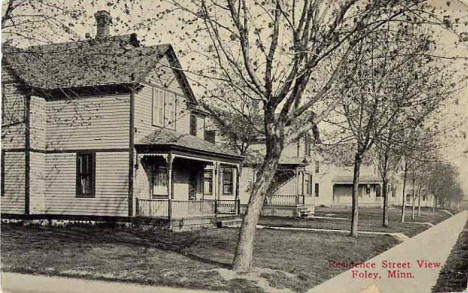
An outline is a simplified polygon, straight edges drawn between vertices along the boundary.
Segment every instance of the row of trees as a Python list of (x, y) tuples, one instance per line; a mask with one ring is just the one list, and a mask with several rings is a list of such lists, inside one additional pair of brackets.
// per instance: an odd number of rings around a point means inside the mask
[[(427, 25), (440, 26), (454, 33), (456, 26), (447, 18), (442, 18), (423, 0), (351, 0), (333, 1), (311, 0), (272, 0), (268, 1), (224, 0), (191, 0), (183, 1), (167, 0), (168, 5), (146, 3), (149, 12), (151, 8), (159, 18), (149, 17), (138, 25), (140, 29), (159, 30), (161, 21), (178, 22), (178, 30), (170, 32), (180, 40), (178, 54), (183, 58), (189, 56), (196, 66), (182, 69), (189, 75), (204, 108), (221, 127), (224, 135), (243, 153), (247, 151), (250, 141), (259, 136), (264, 138), (266, 151), (251, 190), (250, 201), (241, 227), (233, 265), (234, 270), (241, 272), (248, 271), (251, 266), (256, 227), (264, 201), (274, 178), (282, 151), (289, 144), (326, 121), (339, 128), (343, 138), (354, 142), (353, 212), (351, 234), (357, 236), (358, 210), (357, 188), (363, 156), (374, 154), (385, 185), (403, 157), (406, 167), (415, 155), (412, 150), (424, 144), (417, 133), (426, 133), (429, 120), (455, 91), (446, 63), (437, 63), (433, 56), (435, 41)], [(44, 26), (58, 27), (71, 32), (80, 19), (82, 1), (78, 1), (67, 10), (66, 5), (50, 6), (48, 1), (8, 0), (3, 5), (2, 28), (12, 36), (18, 37), (37, 28), (45, 34)], [(115, 10), (124, 15), (142, 7), (141, 0), (108, 2), (108, 9)], [(383, 218), (384, 225), (388, 223), (388, 198), (384, 187), (385, 206)], [(18, 21), (26, 18), (26, 25)], [(71, 39), (77, 36), (70, 32)]]

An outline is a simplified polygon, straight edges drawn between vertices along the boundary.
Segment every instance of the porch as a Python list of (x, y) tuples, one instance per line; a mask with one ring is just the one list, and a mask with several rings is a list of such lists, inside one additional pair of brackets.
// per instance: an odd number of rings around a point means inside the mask
[[(152, 220), (167, 223), (170, 228), (176, 226), (207, 226), (215, 225), (218, 218), (229, 218), (238, 217), (240, 208), (239, 199), (239, 165), (242, 158), (202, 139), (186, 134), (181, 134), (166, 129), (159, 131), (136, 145), (137, 155), (137, 164), (135, 182), (135, 203), (134, 214), (136, 218)], [(184, 227), (179, 230), (191, 229), (189, 227)]]

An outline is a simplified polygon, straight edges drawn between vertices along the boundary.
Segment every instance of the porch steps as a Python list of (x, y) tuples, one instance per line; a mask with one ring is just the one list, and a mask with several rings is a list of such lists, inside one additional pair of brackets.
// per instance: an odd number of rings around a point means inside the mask
[(314, 213), (314, 209), (313, 211), (310, 207), (302, 205), (299, 205), (297, 208), (298, 213), (300, 218), (309, 218), (313, 217)]
[(235, 217), (231, 218), (223, 219), (218, 219), (216, 223), (216, 226), (220, 228), (237, 228), (241, 226), (242, 220), (240, 217)]

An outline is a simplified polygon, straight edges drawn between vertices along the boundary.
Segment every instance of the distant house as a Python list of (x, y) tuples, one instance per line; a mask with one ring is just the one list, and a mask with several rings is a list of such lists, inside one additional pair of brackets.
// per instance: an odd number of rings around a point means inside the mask
[(38, 46), (22, 49), (4, 47), (2, 67), (3, 98), (1, 208), (2, 216), (26, 216), (32, 218), (95, 219), (120, 219), (145, 218), (160, 219), (172, 225), (212, 223), (215, 216), (239, 214), (238, 170), (243, 157), (205, 140), (205, 114), (197, 108), (197, 101), (171, 45), (142, 46), (135, 35), (109, 36), (110, 14), (103, 10), (95, 14), (98, 25), (96, 38), (73, 42)]
[[(350, 206), (352, 203), (352, 192), (354, 172), (353, 160), (354, 148), (352, 144), (342, 144), (333, 145), (317, 145), (314, 149), (314, 190), (315, 202), (317, 205), (332, 206)], [(382, 180), (378, 173), (376, 168), (370, 159), (365, 158), (361, 164), (358, 194), (358, 202), (360, 207), (383, 207), (383, 199)], [(389, 203), (393, 204), (396, 200), (391, 183), (388, 186)]]
[[(271, 194), (268, 194), (263, 207), (262, 215), (267, 216), (306, 217), (313, 214), (315, 205), (313, 194), (313, 164), (311, 164), (311, 152), (313, 135), (308, 133), (301, 137), (296, 141), (286, 146), (282, 153), (276, 173), (271, 188), (270, 186)], [(241, 207), (245, 208), (249, 201), (251, 188), (256, 178), (256, 170), (261, 162), (265, 152), (265, 146), (264, 142), (261, 138), (249, 147), (249, 154), (243, 164), (239, 189)]]

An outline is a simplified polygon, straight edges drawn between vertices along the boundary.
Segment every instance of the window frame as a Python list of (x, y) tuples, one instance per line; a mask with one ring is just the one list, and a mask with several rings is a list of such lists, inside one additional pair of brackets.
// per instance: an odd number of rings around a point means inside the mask
[[(153, 171), (151, 183), (151, 198), (169, 198), (169, 194), (167, 192), (167, 188), (169, 183), (168, 176), (167, 167), (165, 166), (157, 166)], [(165, 185), (160, 185), (165, 189), (164, 193), (159, 193), (155, 194), (155, 183), (157, 174), (158, 176), (163, 175), (165, 178)]]
[[(176, 118), (177, 106), (177, 94), (172, 92), (165, 92), (164, 99), (164, 127), (175, 130), (176, 126), (176, 122), (177, 116)], [(170, 105), (168, 101), (171, 99), (173, 99), (173, 106), (171, 107), (167, 106)], [(172, 116), (173, 117), (168, 117), (168, 116)]]
[[(75, 171), (76, 175), (75, 186), (76, 184), (75, 197), (78, 198), (95, 198), (96, 194), (96, 153), (94, 152), (88, 152), (82, 151), (84, 152), (78, 152), (77, 151), (75, 161), (76, 159), (76, 169)], [(82, 174), (79, 170), (80, 170), (79, 159), (80, 156), (90, 156), (92, 162), (91, 163), (91, 168), (92, 168), (90, 172), (85, 174), (84, 176), (91, 176), (91, 192), (89, 193), (82, 193), (81, 179), (83, 175)]]
[[(222, 168), (222, 194), (225, 195), (234, 195), (234, 173), (232, 168)], [(224, 175), (227, 173), (230, 173), (230, 184), (226, 184), (226, 178), (228, 178)], [(225, 187), (226, 186), (230, 186), (230, 192), (226, 192)]]
[(315, 197), (319, 197), (320, 195), (320, 188), (319, 183), (315, 183), (314, 186), (314, 193)]
[(197, 136), (198, 129), (197, 128), (197, 120), (198, 120), (196, 115), (192, 113), (190, 113), (190, 122), (189, 129), (190, 135)]
[[(381, 196), (382, 198), (383, 193), (382, 195), (382, 191), (383, 187), (382, 189), (379, 184), (373, 186), (375, 186), (375, 196), (380, 198)], [(388, 195), (388, 190), (387, 193)]]
[[(213, 196), (213, 188), (214, 187), (213, 180), (214, 176), (213, 175), (213, 170), (211, 169), (207, 169), (209, 170), (204, 170), (203, 175), (203, 195)], [(209, 180), (211, 180), (207, 182), (209, 182), (210, 192), (207, 192), (205, 188), (205, 181), (206, 183), (209, 178)], [(206, 174), (209, 174), (208, 179), (207, 177)]]
[[(160, 127), (164, 127), (165, 121), (165, 91), (162, 89), (153, 86), (152, 89), (152, 126)], [(162, 99), (158, 94), (157, 96), (157, 92), (162, 94)], [(156, 99), (158, 103), (158, 105), (155, 109), (156, 103), (155, 104)], [(161, 109), (162, 109), (162, 113), (161, 114)], [(162, 108), (161, 107), (162, 104)]]
[(305, 184), (306, 195), (312, 195), (312, 175), (307, 173), (305, 175)]

